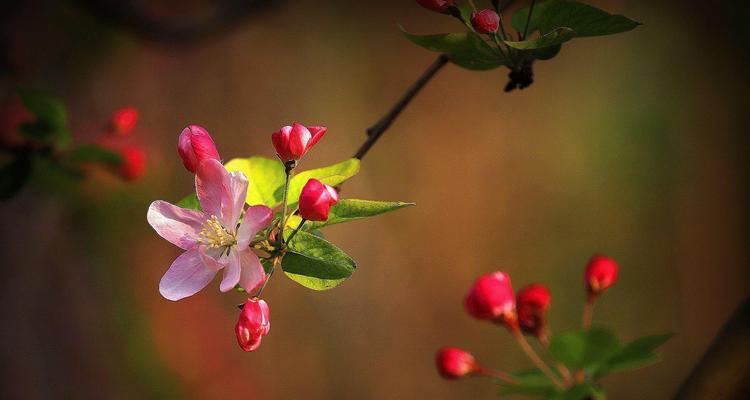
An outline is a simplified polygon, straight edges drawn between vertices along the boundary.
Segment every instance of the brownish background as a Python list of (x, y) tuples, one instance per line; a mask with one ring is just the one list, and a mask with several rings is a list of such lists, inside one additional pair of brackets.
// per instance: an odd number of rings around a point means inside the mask
[[(551, 324), (557, 330), (578, 326), (583, 298), (581, 271), (590, 254), (603, 251), (621, 262), (621, 279), (596, 310), (595, 321), (615, 328), (624, 340), (651, 333), (675, 331), (662, 363), (634, 373), (615, 375), (604, 380), (612, 399), (665, 399), (672, 395), (724, 321), (748, 293), (746, 199), (747, 32), (741, 32), (740, 11), (729, 6), (688, 7), (685, 3), (593, 1), (596, 5), (645, 22), (636, 31), (611, 37), (574, 40), (554, 60), (537, 65), (535, 85), (523, 92), (502, 93), (505, 71), (471, 72), (449, 65), (423, 91), (364, 161), (361, 173), (346, 186), (344, 197), (415, 201), (419, 206), (375, 219), (330, 228), (327, 237), (360, 262), (358, 272), (337, 290), (313, 293), (278, 275), (266, 290), (274, 327), (258, 352), (245, 355), (236, 345), (233, 331), (240, 294), (219, 295), (216, 284), (188, 300), (172, 303), (159, 296), (156, 284), (178, 251), (155, 234), (145, 222), (146, 205), (153, 199), (176, 200), (191, 191), (191, 176), (183, 170), (174, 150), (178, 133), (188, 123), (202, 124), (211, 131), (224, 157), (273, 154), (269, 133), (292, 121), (329, 126), (329, 133), (304, 161), (303, 168), (332, 164), (351, 155), (364, 138), (364, 129), (376, 120), (435, 57), (400, 37), (397, 22), (417, 33), (461, 30), (451, 19), (424, 11), (412, 2), (288, 1), (257, 10), (253, 15), (195, 42), (178, 44), (145, 39), (94, 15), (78, 3), (39, 1), (18, 6), (4, 18), (3, 31), (14, 72), (2, 79), (4, 89), (19, 85), (46, 89), (66, 99), (77, 138), (90, 141), (113, 108), (131, 104), (142, 111), (135, 139), (148, 148), (149, 174), (132, 186), (100, 174), (72, 193), (31, 189), (1, 206), (2, 277), (0, 295), (3, 310), (0, 389), (3, 398), (102, 398), (407, 399), (497, 398), (490, 381), (443, 382), (434, 371), (433, 353), (444, 344), (466, 347), (487, 365), (509, 370), (530, 366), (504, 330), (469, 319), (460, 301), (475, 276), (498, 269), (511, 273), (516, 288), (535, 281), (547, 282), (554, 295)], [(181, 13), (202, 13), (202, 2), (161, 1), (150, 5), (156, 14), (180, 20)]]

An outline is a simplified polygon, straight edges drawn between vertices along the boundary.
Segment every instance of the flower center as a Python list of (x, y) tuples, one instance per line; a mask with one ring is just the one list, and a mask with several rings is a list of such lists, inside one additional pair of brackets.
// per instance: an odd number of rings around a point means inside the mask
[(236, 235), (223, 227), (216, 216), (212, 216), (202, 224), (203, 228), (199, 234), (198, 242), (212, 248), (228, 247), (237, 243)]

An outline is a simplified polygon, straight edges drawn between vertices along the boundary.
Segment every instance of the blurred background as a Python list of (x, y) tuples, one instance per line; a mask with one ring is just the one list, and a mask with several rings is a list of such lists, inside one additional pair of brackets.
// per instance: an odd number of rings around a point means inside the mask
[(225, 158), (254, 155), (274, 156), (269, 134), (292, 121), (328, 126), (328, 135), (304, 161), (303, 168), (327, 165), (351, 156), (364, 139), (364, 129), (376, 121), (436, 57), (402, 38), (397, 23), (418, 34), (462, 30), (453, 19), (423, 10), (412, 1), (80, 1), (36, 0), (3, 6), (0, 85), (6, 98), (17, 87), (43, 89), (63, 98), (69, 107), (71, 131), (79, 142), (93, 141), (112, 110), (127, 105), (141, 110), (133, 140), (147, 150), (145, 177), (132, 184), (98, 173), (73, 188), (55, 188), (43, 172), (16, 197), (0, 204), (0, 305), (0, 397), (9, 399), (90, 398), (407, 399), (496, 399), (496, 388), (488, 380), (444, 381), (435, 372), (433, 357), (439, 346), (452, 345), (469, 349), (486, 365), (512, 371), (531, 366), (505, 330), (473, 320), (463, 312), (462, 298), (477, 275), (500, 269), (511, 273), (515, 287), (544, 281), (553, 292), (552, 330), (578, 327), (584, 295), (581, 272), (593, 252), (607, 253), (621, 263), (620, 281), (598, 304), (594, 322), (612, 325), (624, 341), (646, 334), (674, 331), (661, 363), (633, 373), (610, 376), (604, 382), (612, 398), (665, 399), (673, 395), (724, 322), (749, 293), (748, 240), (747, 98), (750, 37), (746, 29), (747, 5), (730, 3), (591, 1), (593, 5), (646, 23), (631, 33), (571, 41), (555, 59), (535, 65), (536, 81), (528, 90), (503, 93), (507, 70), (473, 73), (448, 64), (420, 94), (364, 160), (360, 174), (346, 185), (344, 197), (412, 201), (419, 205), (371, 220), (328, 228), (327, 236), (360, 263), (356, 274), (338, 289), (313, 293), (278, 275), (264, 294), (272, 310), (273, 328), (258, 351), (247, 355), (238, 348), (233, 330), (241, 294), (220, 295), (216, 281), (198, 295), (175, 303), (160, 297), (157, 283), (179, 250), (157, 236), (145, 221), (147, 205), (154, 199), (176, 201), (192, 191), (192, 179), (176, 155), (176, 136), (189, 122), (207, 127)]

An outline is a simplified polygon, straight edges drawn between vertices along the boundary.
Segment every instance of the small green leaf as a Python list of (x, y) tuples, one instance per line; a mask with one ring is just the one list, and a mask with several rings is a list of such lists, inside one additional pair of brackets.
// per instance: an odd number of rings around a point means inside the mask
[(182, 208), (196, 210), (202, 210), (202, 209), (196, 194), (194, 193), (183, 198), (175, 204)]
[(474, 70), (488, 70), (496, 68), (502, 65), (511, 65), (511, 62), (496, 49), (492, 47), (476, 34), (472, 32), (450, 33), (445, 34), (417, 35), (406, 32), (401, 26), (401, 28), (404, 34), (410, 41), (426, 49), (437, 52), (448, 54), (453, 63), (467, 69)]
[[(637, 27), (640, 23), (621, 15), (613, 15), (592, 6), (569, 0), (549, 0), (540, 3), (535, 6), (529, 26), (529, 33), (538, 30), (543, 34), (550, 32), (561, 27), (568, 27), (575, 31), (577, 37), (601, 36), (629, 31)], [(517, 11), (512, 17), (512, 24), (514, 28), (522, 32), (525, 26), (529, 10), (528, 6)]]
[(345, 199), (331, 207), (328, 220), (311, 224), (311, 228), (318, 228), (330, 225), (347, 222), (374, 216), (406, 207), (415, 205), (414, 203), (375, 201), (351, 199)]
[(555, 389), (554, 385), (542, 372), (537, 369), (532, 370), (510, 373), (509, 376), (518, 382), (513, 384), (502, 381), (498, 381), (500, 395), (527, 395), (546, 396), (555, 393)]
[(89, 163), (103, 163), (107, 164), (120, 165), (123, 161), (121, 155), (113, 151), (91, 144), (82, 145), (74, 149), (70, 154), (70, 160), (74, 162)]
[(533, 54), (534, 58), (540, 60), (548, 60), (553, 58), (560, 52), (562, 45), (558, 43), (558, 45), (541, 48), (533, 50), (532, 54)]
[(599, 375), (602, 375), (620, 370), (639, 368), (658, 361), (659, 357), (654, 351), (668, 341), (673, 335), (671, 332), (666, 334), (646, 336), (636, 339), (625, 346), (619, 351), (606, 360), (603, 366), (597, 371)]
[(272, 208), (278, 205), (282, 202), (281, 192), (283, 188), (285, 177), (284, 167), (280, 161), (261, 157), (252, 157), (248, 158), (239, 158), (233, 159), (225, 164), (225, 168), (231, 172), (242, 172), (247, 178), (249, 182), (246, 199), (246, 203), (250, 205), (265, 205)]
[[(333, 165), (316, 169), (304, 171), (294, 176), (290, 181), (288, 197), (287, 203), (289, 204), (291, 209), (295, 209), (302, 189), (309, 179), (316, 179), (329, 186), (336, 186), (344, 182), (358, 173), (360, 165), (360, 160), (352, 158)], [(281, 200), (283, 193), (283, 182), (282, 187), (278, 189), (276, 194)]]
[(330, 289), (340, 284), (352, 274), (356, 268), (356, 264), (348, 255), (326, 240), (305, 231), (299, 231), (289, 244), (289, 249), (282, 261), (283, 270), (288, 277), (301, 285), (314, 290), (325, 290)]
[(559, 45), (571, 39), (575, 36), (575, 32), (572, 29), (564, 27), (560, 27), (535, 39), (520, 41), (505, 41), (504, 43), (513, 48), (520, 50), (531, 50), (544, 48)]
[(48, 141), (53, 140), (59, 147), (63, 147), (70, 142), (70, 134), (67, 129), (67, 113), (64, 103), (59, 99), (46, 93), (35, 91), (22, 91), (18, 93), (24, 106), (37, 118), (35, 122), (22, 124), (20, 128), (21, 133), (29, 139), (41, 141)]
[(21, 153), (7, 163), (0, 168), (0, 200), (9, 199), (21, 190), (28, 181), (30, 177), (32, 169), (32, 160), (29, 154)]
[(546, 397), (547, 400), (606, 400), (606, 393), (601, 388), (594, 384), (586, 382), (588, 383), (575, 384), (561, 392)]
[(618, 351), (618, 340), (612, 332), (603, 328), (594, 328), (590, 330), (575, 330), (561, 333), (554, 336), (550, 343), (549, 350), (552, 356), (557, 360), (574, 369), (586, 368), (590, 368), (600, 364)]

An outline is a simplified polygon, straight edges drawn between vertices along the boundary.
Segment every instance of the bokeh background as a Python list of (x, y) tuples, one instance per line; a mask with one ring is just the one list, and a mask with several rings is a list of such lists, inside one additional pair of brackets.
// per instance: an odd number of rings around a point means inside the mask
[(0, 305), (0, 396), (11, 399), (88, 398), (408, 399), (497, 398), (490, 381), (444, 382), (434, 372), (433, 353), (444, 344), (468, 348), (487, 365), (508, 370), (530, 366), (504, 329), (471, 320), (462, 309), (463, 294), (479, 274), (499, 269), (509, 272), (516, 287), (539, 281), (549, 285), (554, 297), (550, 323), (555, 331), (578, 326), (583, 298), (582, 273), (585, 262), (595, 251), (609, 254), (621, 263), (621, 280), (599, 303), (594, 320), (614, 327), (623, 339), (671, 330), (677, 335), (664, 349), (664, 362), (636, 372), (605, 379), (612, 398), (665, 399), (673, 395), (723, 323), (749, 293), (747, 143), (748, 33), (743, 21), (747, 6), (732, 3), (592, 1), (594, 5), (645, 22), (638, 30), (616, 36), (572, 41), (556, 59), (535, 65), (536, 81), (528, 90), (504, 94), (505, 71), (475, 73), (449, 65), (420, 94), (364, 160), (361, 173), (346, 185), (346, 197), (414, 201), (418, 206), (374, 219), (328, 228), (328, 237), (361, 264), (352, 278), (335, 290), (313, 293), (278, 274), (266, 290), (274, 327), (258, 352), (246, 354), (237, 347), (233, 331), (241, 294), (220, 295), (215, 283), (200, 294), (174, 304), (160, 297), (156, 285), (178, 250), (158, 237), (145, 222), (146, 207), (154, 198), (175, 201), (192, 190), (191, 176), (183, 170), (175, 150), (177, 134), (190, 122), (208, 127), (225, 158), (254, 155), (273, 156), (269, 133), (292, 121), (329, 126), (329, 134), (304, 161), (304, 168), (328, 165), (352, 155), (364, 138), (364, 129), (378, 119), (436, 56), (402, 38), (397, 23), (418, 34), (462, 29), (452, 19), (425, 11), (411, 1), (287, 1), (237, 2), (164, 0), (129, 2), (149, 18), (136, 18), (116, 2), (32, 0), (8, 7), (2, 18), (2, 90), (8, 93), (17, 87), (44, 89), (63, 98), (70, 108), (72, 130), (79, 141), (92, 140), (112, 109), (134, 105), (142, 114), (134, 139), (148, 150), (148, 174), (137, 183), (124, 183), (101, 172), (73, 189), (50, 188), (43, 177), (12, 200), (0, 204)]

